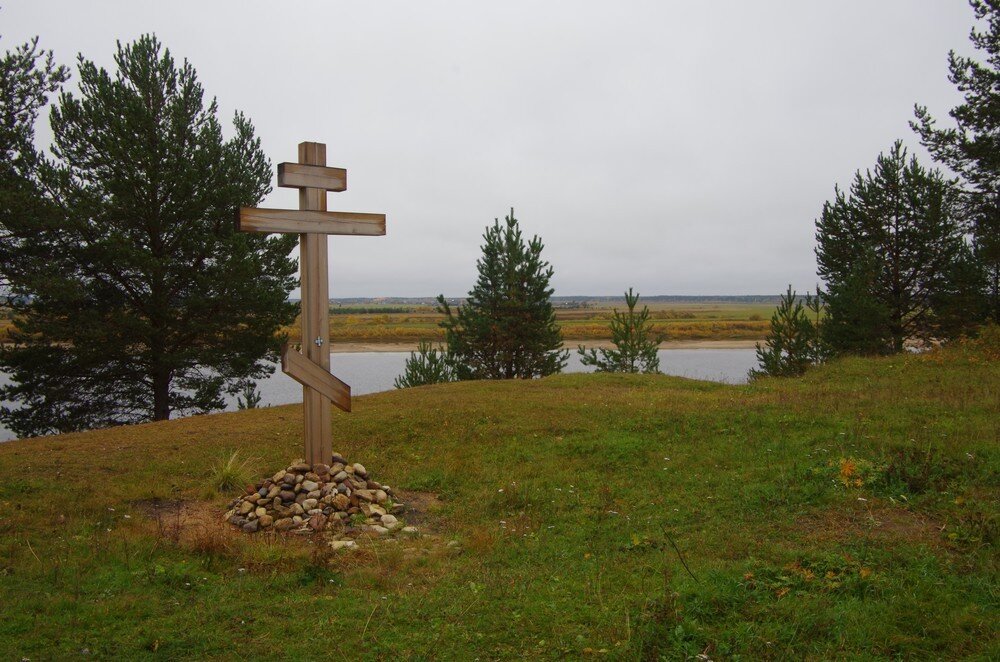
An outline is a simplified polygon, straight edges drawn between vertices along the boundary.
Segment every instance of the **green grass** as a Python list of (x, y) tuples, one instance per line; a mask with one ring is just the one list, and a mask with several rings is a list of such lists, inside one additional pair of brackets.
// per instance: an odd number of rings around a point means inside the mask
[(337, 450), (422, 505), (417, 525), (433, 537), (398, 543), (363, 541), (356, 551), (329, 555), (320, 541), (235, 534), (218, 523), (228, 498), (212, 490), (213, 467), (237, 450), (269, 475), (299, 454), (301, 415), (297, 405), (0, 444), (0, 659), (78, 657), (84, 648), (95, 658), (306, 658), (345, 654), (362, 659), (487, 659), (536, 658), (679, 659), (704, 653), (714, 659), (998, 658), (997, 514), (1000, 425), (1000, 362), (966, 346), (923, 356), (838, 361), (798, 379), (732, 386), (661, 376), (569, 375), (528, 382), (448, 384), (356, 398), (354, 414), (334, 414)]

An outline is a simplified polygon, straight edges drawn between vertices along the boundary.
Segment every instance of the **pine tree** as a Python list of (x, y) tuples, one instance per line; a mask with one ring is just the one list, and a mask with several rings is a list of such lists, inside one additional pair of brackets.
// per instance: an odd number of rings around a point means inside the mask
[(39, 112), (46, 105), (49, 95), (58, 90), (68, 78), (68, 70), (55, 64), (52, 52), (38, 49), (38, 38), (33, 40), (5, 53), (0, 62), (0, 263), (8, 264), (7, 269), (0, 265), (0, 293), (10, 294), (8, 269), (16, 268), (17, 257), (8, 250), (14, 239), (7, 228), (11, 221), (27, 213), (36, 206), (41, 193), (38, 178), (38, 168), (41, 157), (34, 145), (34, 126)]
[(827, 315), (820, 330), (825, 345), (838, 354), (872, 356), (892, 354), (896, 350), (890, 322), (890, 313), (882, 299), (877, 295), (880, 272), (877, 260), (869, 253), (854, 261), (850, 271), (843, 278), (833, 282), (822, 296)]
[[(847, 196), (837, 187), (834, 201), (826, 202), (816, 226), (816, 253), (820, 276), (825, 280), (831, 296), (838, 296), (850, 278), (857, 278), (861, 263), (873, 259), (875, 263), (864, 267), (871, 277), (864, 292), (873, 301), (864, 304), (886, 310), (891, 351), (901, 351), (906, 340), (913, 338), (926, 339), (933, 334), (931, 301), (933, 293), (962, 251), (962, 233), (955, 206), (956, 190), (938, 171), (926, 171), (914, 158), (908, 159), (906, 150), (898, 140), (888, 154), (879, 155), (874, 171), (857, 172)], [(861, 303), (862, 298), (849, 299)], [(846, 348), (834, 346), (839, 351)]]
[(780, 302), (770, 321), (770, 330), (763, 345), (756, 343), (756, 351), (759, 368), (750, 370), (749, 375), (751, 379), (767, 376), (785, 377), (802, 375), (812, 365), (821, 361), (824, 353), (820, 347), (818, 322), (814, 323), (809, 316), (809, 310), (819, 311), (819, 305), (808, 294), (804, 303), (789, 286), (787, 292), (781, 296)]
[(39, 177), (44, 195), (29, 213), (3, 215), (5, 238), (0, 268), (10, 282), (16, 305), (15, 344), (0, 352), (0, 364), (12, 373), (13, 383), (0, 390), (0, 398), (21, 403), (21, 408), (0, 411), (1, 418), (20, 435), (32, 435), (167, 418), (173, 413), (197, 413), (223, 408), (222, 392), (235, 393), (274, 370), (265, 360), (276, 358), (276, 330), (294, 319), (295, 309), (286, 296), (295, 283), (296, 264), (288, 256), (296, 240), (294, 236), (267, 237), (235, 232), (233, 218), (239, 205), (255, 205), (270, 189), (271, 167), (247, 118), (236, 113), (233, 138), (224, 140), (214, 99), (206, 105), (194, 68), (186, 60), (180, 67), (155, 38), (148, 35), (117, 49), (115, 75), (80, 57), (79, 65), (80, 97), (64, 92), (51, 114), (54, 161), (42, 163)]
[(417, 352), (411, 352), (405, 364), (404, 372), (394, 380), (394, 386), (398, 389), (427, 385), (450, 382), (455, 380), (450, 358), (445, 350), (433, 347), (431, 343), (421, 341), (418, 345)]
[(630, 288), (625, 294), (627, 312), (614, 311), (611, 325), (612, 341), (615, 345), (615, 349), (586, 350), (582, 345), (577, 349), (583, 365), (596, 367), (596, 372), (659, 373), (658, 346), (663, 337), (653, 335), (650, 312), (646, 305), (638, 314), (635, 310), (639, 295)]
[(962, 214), (972, 235), (973, 262), (982, 272), (982, 276), (971, 279), (979, 282), (985, 303), (973, 305), (965, 317), (974, 324), (983, 320), (971, 318), (981, 308), (994, 320), (1000, 320), (1000, 157), (1000, 69), (1000, 4), (994, 0), (970, 0), (976, 19), (987, 23), (984, 31), (973, 28), (970, 35), (973, 46), (985, 56), (985, 62), (957, 55), (953, 50), (949, 54), (949, 79), (963, 95), (965, 101), (949, 111), (957, 126), (940, 130), (926, 107), (917, 105), (915, 109), (916, 119), (911, 125), (935, 160), (958, 174), (963, 185), (961, 198)]
[(442, 295), (438, 296), (439, 310), (446, 316), (442, 325), (445, 329), (448, 352), (453, 359), (456, 379), (525, 379), (557, 373), (565, 366), (568, 352), (561, 349), (562, 342), (550, 298), (553, 291), (549, 285), (554, 269), (540, 256), (544, 245), (537, 235), (526, 243), (512, 209), (502, 225), (497, 218), (483, 235), (482, 255), (477, 262), (478, 278), (465, 303), (454, 312)]

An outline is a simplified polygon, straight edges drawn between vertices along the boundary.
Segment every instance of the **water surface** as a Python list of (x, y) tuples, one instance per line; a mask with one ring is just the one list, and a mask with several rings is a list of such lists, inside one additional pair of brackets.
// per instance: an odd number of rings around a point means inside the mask
[[(756, 365), (755, 349), (659, 349), (661, 371), (666, 374), (735, 384), (745, 382), (748, 370)], [(353, 395), (360, 395), (394, 389), (394, 379), (403, 371), (409, 352), (359, 352), (355, 353), (332, 353), (331, 358), (331, 371), (345, 382), (351, 385)], [(261, 406), (279, 405), (302, 402), (302, 386), (281, 372), (279, 367), (270, 377), (260, 381), (258, 385), (262, 397)], [(591, 372), (592, 368), (582, 366), (577, 353), (572, 351), (565, 372)], [(12, 432), (0, 425), (0, 442), (15, 438)], [(227, 410), (236, 410), (236, 398), (227, 398)], [(0, 385), (9, 383), (9, 375), (0, 372)]]

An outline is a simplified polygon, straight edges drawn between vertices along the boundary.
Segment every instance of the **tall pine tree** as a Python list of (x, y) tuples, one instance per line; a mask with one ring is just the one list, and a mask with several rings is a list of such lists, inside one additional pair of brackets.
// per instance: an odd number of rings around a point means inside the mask
[[(847, 195), (837, 187), (834, 200), (826, 203), (816, 224), (816, 253), (820, 276), (827, 282), (828, 297), (849, 291), (853, 301), (885, 311), (889, 351), (902, 351), (905, 341), (912, 338), (926, 339), (933, 336), (932, 309), (933, 294), (941, 291), (942, 282), (962, 253), (963, 243), (961, 226), (956, 214), (954, 185), (937, 171), (927, 171), (913, 158), (908, 158), (906, 150), (898, 140), (887, 154), (879, 154), (874, 171), (857, 172)], [(841, 305), (838, 314), (857, 315)], [(859, 291), (861, 275), (868, 291)], [(847, 347), (834, 345), (834, 351), (849, 351)]]
[(464, 305), (453, 310), (442, 295), (438, 297), (439, 309), (446, 317), (444, 323), (448, 352), (458, 379), (525, 379), (557, 373), (565, 366), (568, 352), (561, 349), (562, 340), (550, 299), (553, 292), (549, 285), (554, 269), (540, 256), (544, 245), (538, 235), (525, 242), (512, 208), (502, 225), (498, 219), (485, 231), (481, 257), (477, 262), (478, 278)]
[(0, 365), (12, 373), (13, 383), (0, 390), (0, 398), (21, 403), (21, 407), (0, 412), (5, 423), (22, 436), (168, 418), (173, 413), (197, 413), (223, 408), (222, 392), (236, 393), (273, 370), (265, 360), (275, 357), (278, 343), (274, 333), (296, 315), (286, 296), (295, 283), (296, 264), (288, 257), (297, 239), (293, 236), (268, 237), (235, 232), (233, 218), (239, 205), (256, 205), (270, 189), (271, 167), (246, 116), (235, 114), (233, 138), (224, 140), (214, 99), (207, 103), (193, 67), (186, 61), (179, 66), (154, 37), (146, 36), (129, 45), (118, 45), (115, 75), (80, 57), (78, 95), (63, 93), (51, 116), (54, 160), (42, 164), (39, 178), (43, 195), (30, 213), (3, 216), (5, 236), (0, 264), (15, 296), (17, 320), (13, 346), (2, 349)]
[(977, 20), (987, 22), (984, 30), (972, 29), (970, 38), (975, 48), (983, 54), (984, 62), (949, 52), (949, 79), (963, 95), (964, 101), (949, 112), (956, 124), (951, 128), (939, 128), (925, 106), (916, 105), (916, 121), (910, 123), (934, 159), (958, 174), (963, 185), (961, 198), (962, 212), (972, 237), (972, 262), (964, 267), (976, 267), (983, 273), (977, 277), (966, 271), (967, 283), (979, 283), (979, 291), (985, 300), (983, 304), (975, 304), (966, 312), (965, 319), (974, 323), (983, 320), (972, 317), (981, 309), (995, 321), (1000, 321), (1000, 3), (995, 0), (970, 0)]

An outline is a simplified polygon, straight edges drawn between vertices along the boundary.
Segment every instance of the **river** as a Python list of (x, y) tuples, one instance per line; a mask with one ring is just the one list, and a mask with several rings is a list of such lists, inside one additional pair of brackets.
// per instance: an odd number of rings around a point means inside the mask
[[(659, 349), (660, 369), (664, 374), (736, 384), (746, 382), (748, 369), (756, 366), (755, 349), (740, 348), (736, 349)], [(354, 396), (394, 389), (395, 379), (402, 371), (410, 352), (345, 352), (331, 354), (331, 371), (350, 386)], [(278, 369), (270, 377), (259, 382), (258, 387), (262, 396), (261, 406), (278, 405), (301, 402), (303, 387)], [(589, 372), (593, 369), (581, 365), (578, 354), (572, 351), (565, 372)], [(0, 425), (0, 442), (15, 438), (13, 432)], [(227, 410), (236, 410), (236, 398), (227, 398)], [(9, 375), (0, 372), (0, 385), (9, 383)]]

